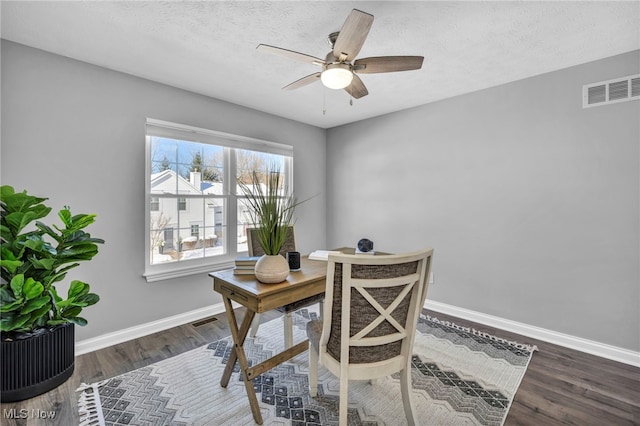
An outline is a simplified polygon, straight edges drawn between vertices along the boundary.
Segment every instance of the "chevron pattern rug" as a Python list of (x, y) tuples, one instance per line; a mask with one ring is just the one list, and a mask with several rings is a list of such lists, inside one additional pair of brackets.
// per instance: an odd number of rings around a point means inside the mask
[[(533, 353), (536, 348), (508, 341), (484, 333), (427, 317), (419, 320), (414, 350), (412, 375), (414, 403), (420, 425), (502, 425)], [(236, 367), (227, 388), (222, 388), (219, 382), (232, 346), (232, 339), (228, 337), (182, 354), (101, 382), (80, 386), (79, 410), (83, 425), (198, 425), (255, 425), (244, 387)], [(314, 399), (308, 395), (308, 356), (306, 352), (255, 378), (254, 383), (265, 425), (338, 425), (339, 380), (323, 368), (319, 367), (319, 393)], [(349, 425), (397, 425), (406, 423), (399, 385), (399, 377), (392, 376), (371, 382), (351, 382), (349, 390)], [(276, 319), (261, 325), (255, 339), (247, 338), (245, 349), (251, 363), (258, 363), (283, 349), (283, 323)], [(294, 342), (306, 339), (305, 324), (311, 318), (317, 318), (317, 313), (304, 309), (294, 314)]]

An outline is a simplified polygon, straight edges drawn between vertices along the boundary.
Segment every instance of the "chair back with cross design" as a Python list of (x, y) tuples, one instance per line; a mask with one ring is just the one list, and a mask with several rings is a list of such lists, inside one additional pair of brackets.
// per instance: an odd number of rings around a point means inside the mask
[(307, 330), (312, 346), (310, 353), (310, 390), (313, 397), (317, 392), (317, 361), (340, 379), (340, 424), (346, 424), (348, 381), (374, 379), (401, 371), (401, 387), (406, 416), (409, 424), (415, 424), (411, 398), (411, 360), (416, 326), (426, 295), (433, 253), (433, 249), (426, 249), (415, 252), (397, 255), (330, 255), (328, 262), (324, 315), (321, 326), (318, 322), (308, 323)]
[[(247, 228), (247, 234), (248, 256), (261, 256), (265, 254), (264, 250), (261, 246), (259, 241), (258, 236), (257, 228), (250, 227), (252, 228)], [(292, 226), (288, 226), (287, 232), (284, 244), (279, 253), (281, 255), (286, 258), (286, 253), (290, 251), (296, 251), (296, 247), (294, 227)]]

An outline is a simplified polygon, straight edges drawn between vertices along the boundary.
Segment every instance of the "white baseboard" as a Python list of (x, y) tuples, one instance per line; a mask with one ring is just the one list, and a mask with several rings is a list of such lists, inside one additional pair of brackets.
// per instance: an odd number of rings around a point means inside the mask
[(225, 312), (224, 303), (217, 304), (158, 320), (135, 326), (114, 332), (105, 334), (92, 338), (76, 342), (75, 347), (75, 355), (77, 356), (127, 341), (138, 338), (157, 332), (219, 314)]
[[(640, 353), (606, 344), (577, 337), (489, 315), (474, 311), (430, 300), (426, 300), (424, 308), (526, 336), (627, 364), (640, 367)], [(222, 313), (225, 311), (223, 302), (217, 304), (158, 320), (77, 342), (75, 346), (76, 355), (80, 355), (138, 338), (157, 332)]]
[(576, 350), (634, 366), (640, 367), (640, 352), (636, 352), (626, 349), (545, 329), (477, 312), (430, 300), (425, 301), (424, 308), (497, 328)]

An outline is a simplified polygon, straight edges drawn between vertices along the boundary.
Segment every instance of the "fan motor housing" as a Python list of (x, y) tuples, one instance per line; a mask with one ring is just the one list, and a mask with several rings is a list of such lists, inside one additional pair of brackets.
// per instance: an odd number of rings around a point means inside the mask
[(340, 59), (335, 56), (334, 55), (333, 51), (332, 51), (327, 54), (325, 58), (325, 62), (327, 66), (335, 64), (342, 64), (350, 66), (352, 65), (347, 61), (340, 61)]
[(337, 32), (333, 32), (329, 34), (327, 38), (327, 42), (333, 50), (333, 48), (340, 32), (338, 30)]

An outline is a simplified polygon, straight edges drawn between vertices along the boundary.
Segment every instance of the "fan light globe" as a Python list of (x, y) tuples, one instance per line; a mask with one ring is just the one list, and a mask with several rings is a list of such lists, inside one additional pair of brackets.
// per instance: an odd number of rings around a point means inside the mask
[(321, 80), (324, 85), (329, 88), (334, 89), (343, 89), (350, 85), (352, 81), (353, 77), (352, 70), (348, 69), (348, 65), (340, 64), (329, 64), (326, 70), (322, 72), (321, 76)]

